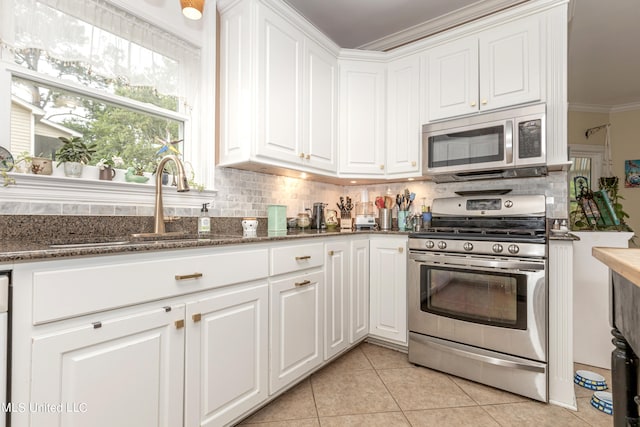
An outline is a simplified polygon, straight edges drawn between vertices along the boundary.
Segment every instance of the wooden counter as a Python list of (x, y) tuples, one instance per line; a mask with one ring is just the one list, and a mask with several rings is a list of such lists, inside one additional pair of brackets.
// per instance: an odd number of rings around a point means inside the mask
[(636, 427), (640, 425), (640, 419), (638, 409), (640, 402), (638, 382), (638, 372), (639, 360), (637, 356), (640, 351), (640, 312), (638, 308), (640, 304), (640, 249), (594, 247), (592, 251), (593, 256), (608, 266), (611, 272), (610, 319), (612, 326), (613, 343), (615, 347), (611, 357), (614, 427)]
[(593, 247), (592, 253), (595, 258), (601, 261), (611, 269), (627, 279), (637, 286), (640, 286), (640, 249), (620, 248)]

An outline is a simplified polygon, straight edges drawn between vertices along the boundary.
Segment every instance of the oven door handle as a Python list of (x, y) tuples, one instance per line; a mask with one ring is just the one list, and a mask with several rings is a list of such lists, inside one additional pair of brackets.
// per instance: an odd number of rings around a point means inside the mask
[(541, 373), (545, 373), (545, 368), (542, 364), (531, 362), (531, 364), (497, 358), (472, 352), (462, 349), (436, 343), (431, 341), (421, 340), (421, 343), (426, 346), (430, 346), (440, 351), (472, 359), (493, 365), (504, 367)]
[(540, 271), (545, 269), (544, 261), (538, 262), (530, 262), (519, 260), (496, 260), (467, 257), (438, 256), (428, 259), (424, 259), (424, 257), (411, 257), (410, 259), (416, 262), (433, 266), (444, 265), (450, 265), (462, 267), (467, 269), (475, 267), (481, 267), (505, 269), (514, 271), (523, 270), (538, 270)]

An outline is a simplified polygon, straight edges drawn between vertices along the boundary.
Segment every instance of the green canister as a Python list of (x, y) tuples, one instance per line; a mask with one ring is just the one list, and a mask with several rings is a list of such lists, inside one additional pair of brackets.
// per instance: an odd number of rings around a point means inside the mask
[(286, 213), (287, 207), (284, 205), (269, 205), (267, 209), (268, 217), (268, 231), (282, 231), (286, 232), (287, 228), (287, 222)]

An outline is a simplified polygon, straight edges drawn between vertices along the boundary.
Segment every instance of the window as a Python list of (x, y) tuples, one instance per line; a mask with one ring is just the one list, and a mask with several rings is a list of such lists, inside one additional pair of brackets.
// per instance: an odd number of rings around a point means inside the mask
[[(0, 145), (7, 147), (15, 159), (22, 154), (52, 156), (60, 145), (58, 137), (79, 136), (88, 142), (97, 143), (97, 151), (90, 164), (96, 164), (100, 159), (116, 155), (123, 158), (126, 167), (135, 163), (144, 165), (149, 173), (162, 155), (163, 141), (175, 142), (170, 146), (179, 151), (204, 184), (212, 184), (212, 167), (203, 171), (204, 159), (213, 149), (202, 150), (197, 144), (204, 136), (201, 131), (202, 97), (213, 88), (211, 82), (201, 82), (203, 63), (212, 61), (206, 55), (203, 62), (200, 46), (186, 41), (103, 0), (0, 0), (2, 20), (0, 27), (0, 42), (3, 70), (10, 78), (0, 77), (0, 89), (8, 88), (11, 94), (9, 117), (11, 131)], [(6, 110), (0, 107), (0, 114), (6, 118)]]

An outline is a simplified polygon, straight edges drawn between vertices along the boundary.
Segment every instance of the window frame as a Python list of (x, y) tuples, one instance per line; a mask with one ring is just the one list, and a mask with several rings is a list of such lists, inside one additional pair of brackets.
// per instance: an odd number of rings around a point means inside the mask
[[(0, 103), (0, 141), (10, 141), (11, 85), (14, 76), (89, 96), (105, 102), (114, 103), (147, 114), (151, 114), (185, 122), (183, 138), (191, 143), (184, 150), (183, 159), (191, 164), (196, 174), (195, 181), (204, 185), (205, 191), (192, 190), (186, 194), (169, 191), (163, 192), (165, 206), (179, 208), (195, 208), (210, 201), (217, 191), (214, 187), (215, 177), (215, 144), (208, 144), (201, 141), (215, 141), (215, 122), (210, 116), (215, 117), (215, 82), (216, 52), (216, 23), (215, 8), (205, 8), (204, 20), (208, 20), (202, 31), (200, 72), (202, 77), (199, 100), (195, 100), (191, 116), (178, 112), (173, 112), (148, 104), (83, 86), (70, 81), (59, 80), (24, 68), (8, 60), (13, 57), (6, 51), (0, 51), (0, 93), (7, 94)], [(26, 174), (9, 172), (16, 183), (1, 190), (0, 199), (8, 202), (71, 203), (86, 203), (110, 205), (141, 206), (153, 205), (155, 190), (154, 182), (141, 184)], [(128, 13), (135, 13), (127, 8), (122, 8)], [(163, 22), (155, 22), (160, 27)]]

